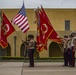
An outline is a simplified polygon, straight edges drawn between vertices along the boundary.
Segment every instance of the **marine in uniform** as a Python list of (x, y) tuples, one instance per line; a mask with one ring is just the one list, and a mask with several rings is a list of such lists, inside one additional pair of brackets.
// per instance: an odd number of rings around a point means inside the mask
[(70, 65), (71, 67), (75, 67), (75, 53), (76, 41), (76, 33), (72, 33), (71, 36), (71, 44), (70, 51), (71, 55), (70, 59), (71, 63)]
[(64, 62), (64, 66), (68, 66), (68, 35), (66, 35), (68, 34), (64, 35), (63, 44), (63, 52)]
[(34, 67), (34, 53), (35, 49), (34, 51), (35, 44), (34, 37), (33, 35), (28, 35), (29, 44), (28, 48), (29, 48), (28, 54), (29, 58), (29, 67)]

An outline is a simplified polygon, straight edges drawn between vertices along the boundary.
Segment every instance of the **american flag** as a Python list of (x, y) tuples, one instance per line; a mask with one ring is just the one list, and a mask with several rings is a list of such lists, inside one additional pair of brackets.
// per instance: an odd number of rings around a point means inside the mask
[(13, 23), (19, 26), (19, 27), (22, 31), (23, 32), (25, 33), (29, 28), (29, 26), (26, 14), (24, 3), (23, 2), (23, 6), (22, 7), (16, 16), (13, 18), (12, 23)]

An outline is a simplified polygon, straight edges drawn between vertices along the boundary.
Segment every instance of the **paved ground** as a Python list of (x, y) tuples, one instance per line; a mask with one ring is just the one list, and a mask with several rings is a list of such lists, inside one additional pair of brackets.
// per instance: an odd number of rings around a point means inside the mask
[(76, 75), (76, 67), (65, 67), (61, 66), (64, 64), (61, 62), (37, 62), (39, 63), (35, 63), (35, 67), (31, 68), (30, 69), (27, 65), (29, 64), (25, 63), (24, 66), (23, 71), (23, 75)]
[(28, 67), (29, 64), (28, 63), (18, 62), (0, 62), (0, 75), (76, 75), (76, 67), (65, 67), (61, 66), (63, 65), (63, 62), (37, 62), (35, 63), (35, 67)]
[(22, 63), (23, 62), (0, 62), (0, 75), (21, 75)]

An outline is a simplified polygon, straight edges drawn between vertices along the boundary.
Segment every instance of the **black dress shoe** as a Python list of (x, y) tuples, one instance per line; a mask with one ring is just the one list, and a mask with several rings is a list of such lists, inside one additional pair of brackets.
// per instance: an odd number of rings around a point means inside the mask
[(67, 65), (70, 67), (76, 67), (73, 65)]
[(27, 66), (30, 67), (35, 67), (33, 66)]
[(65, 67), (65, 66), (69, 66), (67, 65), (61, 65)]

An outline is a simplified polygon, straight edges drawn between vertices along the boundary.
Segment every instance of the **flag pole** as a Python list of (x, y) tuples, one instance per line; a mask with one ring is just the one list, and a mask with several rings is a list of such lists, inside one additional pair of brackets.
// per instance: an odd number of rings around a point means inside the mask
[[(27, 41), (27, 33), (26, 31), (26, 36), (25, 40)], [(24, 0), (23, 0), (23, 4), (24, 4)]]
[[(2, 10), (0, 10), (0, 35), (1, 33), (1, 31), (2, 19), (3, 21), (2, 16)], [(1, 39), (1, 36), (0, 37)]]
[[(18, 32), (15, 30), (16, 33), (19, 37), (22, 42), (22, 39)], [(26, 32), (26, 36), (25, 40), (27, 40), (27, 34)]]
[(20, 40), (22, 40), (22, 39), (16, 30), (15, 31), (18, 36), (19, 36)]
[(0, 10), (0, 27), (2, 23), (2, 10)]
[(61, 47), (59, 43), (58, 44), (58, 45), (60, 48), (63, 53), (63, 48)]
[[(1, 9), (0, 11), (0, 36), (1, 34)], [(1, 53), (1, 46), (0, 48), (0, 53)], [(0, 38), (1, 40), (1, 35)], [(0, 55), (1, 55), (1, 54), (0, 54)]]
[[(0, 36), (1, 34), (1, 30), (2, 18), (1, 20), (2, 14), (0, 9)], [(1, 46), (0, 48), (0, 53), (1, 53)], [(1, 40), (1, 35), (0, 38)], [(1, 54), (0, 54), (0, 55), (1, 55)]]
[(1, 9), (0, 11), (0, 26), (1, 24)]

